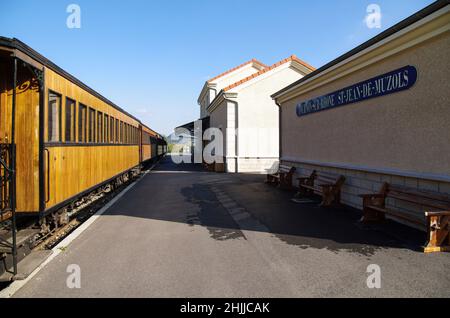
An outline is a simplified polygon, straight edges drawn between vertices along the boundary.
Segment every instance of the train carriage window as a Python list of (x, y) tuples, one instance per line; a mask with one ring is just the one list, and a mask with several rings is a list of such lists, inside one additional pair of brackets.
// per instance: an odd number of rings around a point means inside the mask
[(124, 143), (127, 144), (128, 142), (127, 126), (128, 126), (127, 123), (124, 123)]
[(106, 113), (104, 119), (104, 141), (105, 143), (109, 143), (109, 117)]
[(76, 103), (75, 101), (71, 99), (66, 97), (65, 112), (65, 142), (75, 142), (76, 128)]
[(120, 138), (119, 133), (119, 121), (120, 120), (116, 119), (116, 143), (119, 143), (119, 136)]
[(133, 144), (134, 142), (133, 128), (134, 127), (130, 125), (129, 129), (130, 133), (130, 144)]
[(114, 118), (112, 117), (110, 117), (110, 142), (113, 143), (114, 143)]
[(103, 143), (103, 113), (101, 112), (97, 112), (97, 142), (99, 143)]
[(48, 142), (61, 142), (61, 95), (53, 92), (49, 91), (48, 98)]
[(88, 138), (88, 142), (95, 142), (96, 123), (95, 116), (95, 110), (91, 108), (89, 108), (89, 129)]
[(80, 102), (78, 112), (78, 141), (81, 142), (86, 142), (86, 130), (87, 114), (86, 116), (87, 111), (87, 107), (83, 105)]
[(124, 122), (120, 121), (120, 143), (123, 143), (124, 139), (123, 136), (124, 138), (123, 134), (124, 136), (123, 129), (123, 123)]
[(132, 127), (133, 126), (129, 125), (129, 144), (132, 144), (133, 142), (133, 138)]

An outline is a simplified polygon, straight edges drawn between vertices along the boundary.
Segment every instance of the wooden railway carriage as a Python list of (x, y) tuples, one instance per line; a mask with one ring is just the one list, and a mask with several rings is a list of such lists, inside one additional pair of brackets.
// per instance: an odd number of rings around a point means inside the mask
[(167, 147), (166, 142), (162, 136), (145, 125), (141, 125), (141, 144), (142, 146), (140, 152), (140, 160), (142, 163), (146, 163), (153, 159), (162, 155), (167, 152)]
[(17, 216), (31, 216), (42, 221), (47, 215), (56, 213), (60, 214), (63, 208), (80, 197), (106, 184), (113, 182), (128, 174), (139, 169), (142, 162), (148, 161), (164, 154), (165, 150), (165, 143), (161, 136), (143, 124), (139, 120), (81, 82), (23, 43), (16, 39), (0, 37), (0, 221), (11, 220), (13, 230)]

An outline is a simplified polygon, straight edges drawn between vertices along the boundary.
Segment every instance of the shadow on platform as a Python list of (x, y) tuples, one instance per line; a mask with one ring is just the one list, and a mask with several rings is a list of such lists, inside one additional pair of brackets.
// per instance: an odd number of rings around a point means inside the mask
[(359, 223), (361, 212), (348, 207), (334, 208), (322, 208), (313, 203), (295, 203), (291, 201), (293, 193), (280, 190), (264, 183), (265, 176), (261, 175), (227, 174), (205, 172), (200, 165), (184, 164), (178, 165), (173, 163), (170, 158), (165, 158), (160, 164), (119, 201), (104, 214), (121, 215), (139, 218), (184, 223), (192, 226), (197, 225), (205, 227), (209, 230), (211, 238), (218, 240), (245, 239), (243, 230), (261, 231), (261, 227), (253, 227), (251, 222), (246, 226), (238, 225), (227, 209), (218, 199), (214, 189), (219, 189), (228, 196), (230, 201), (264, 225), (265, 230), (286, 243), (304, 249), (310, 248), (325, 249), (335, 252), (346, 251), (368, 256), (373, 255), (378, 249), (395, 248), (405, 248), (419, 252), (425, 241), (425, 233), (388, 220), (384, 225), (364, 226)]

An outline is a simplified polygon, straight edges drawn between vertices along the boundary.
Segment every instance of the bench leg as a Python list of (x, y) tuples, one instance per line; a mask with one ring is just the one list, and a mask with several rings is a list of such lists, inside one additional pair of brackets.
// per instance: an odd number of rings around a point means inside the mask
[(287, 190), (292, 190), (292, 177), (286, 176), (284, 179), (284, 183), (283, 188)]
[(381, 212), (370, 209), (371, 208), (364, 207), (363, 211), (363, 215), (361, 219), (360, 218), (360, 222), (365, 223), (377, 222), (381, 222), (385, 220), (385, 214)]
[(292, 190), (292, 177), (286, 176), (288, 175), (283, 175), (281, 179), (280, 177), (280, 188), (286, 190)]
[[(302, 187), (302, 185), (303, 183), (299, 183), (299, 187), (298, 194), (301, 196), (308, 197), (306, 196), (311, 196), (315, 193), (314, 192), (313, 190)], [(308, 183), (304, 183), (306, 185), (311, 185), (312, 187), (312, 184)]]
[(275, 177), (271, 175), (267, 175), (267, 178), (266, 183), (271, 184), (276, 184), (277, 182), (277, 178), (275, 178)]
[(425, 253), (440, 252), (446, 251), (449, 252), (450, 250), (450, 230), (449, 228), (450, 216), (432, 216), (427, 218), (427, 223), (429, 240), (427, 245), (424, 250)]
[(323, 187), (322, 190), (323, 191), (322, 196), (322, 201), (319, 205), (323, 207), (328, 207), (334, 205), (339, 205), (340, 203), (340, 192), (338, 191), (336, 192), (333, 188), (329, 187)]
[(284, 174), (280, 174), (280, 178), (279, 180), (278, 187), (282, 189), (284, 186)]

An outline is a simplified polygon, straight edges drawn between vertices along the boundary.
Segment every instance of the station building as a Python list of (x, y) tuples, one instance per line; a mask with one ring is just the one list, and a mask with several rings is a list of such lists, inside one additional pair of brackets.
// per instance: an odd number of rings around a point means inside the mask
[(271, 66), (267, 66), (254, 59), (207, 81), (204, 86), (198, 100), (202, 119), (208, 118), (209, 127), (219, 128), (222, 132), (223, 138), (223, 148), (220, 152), (223, 156), (223, 163), (215, 163), (215, 171), (258, 173), (265, 173), (277, 169), (279, 157), (279, 135), (278, 108), (271, 96), (276, 91), (294, 82), (315, 69), (293, 55)]
[[(345, 175), (346, 180), (342, 190), (341, 202), (357, 208), (362, 208), (362, 199), (357, 195), (365, 193), (377, 193), (384, 182), (411, 188), (450, 194), (450, 32), (450, 6), (447, 1), (438, 1), (375, 37), (272, 95), (280, 110), (280, 160), (282, 164), (295, 166), (297, 176), (309, 175), (313, 170)], [(415, 206), (390, 200), (386, 203), (406, 213), (418, 216)]]

